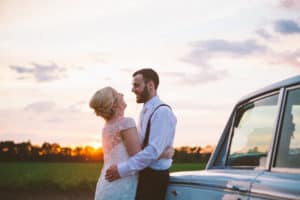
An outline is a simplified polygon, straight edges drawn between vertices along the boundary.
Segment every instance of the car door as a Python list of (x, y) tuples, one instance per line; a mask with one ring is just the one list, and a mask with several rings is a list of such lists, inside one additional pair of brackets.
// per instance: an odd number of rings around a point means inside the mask
[(167, 192), (167, 200), (184, 200), (217, 199), (244, 200), (249, 199), (250, 188), (257, 176), (264, 172), (266, 168), (266, 159), (269, 155), (276, 123), (278, 116), (279, 109), (278, 102), (279, 91), (256, 98), (240, 104), (234, 112), (233, 120), (230, 120), (228, 125), (224, 133), (223, 141), (219, 141), (222, 145), (215, 161), (212, 166), (208, 165), (208, 169), (198, 173), (178, 173), (172, 175), (171, 182)]
[[(279, 112), (279, 91), (257, 97), (246, 102), (239, 106), (235, 114), (231, 131), (231, 138), (230, 143), (227, 149), (227, 158), (225, 164), (225, 168), (228, 173), (237, 174), (237, 170), (242, 178), (243, 177), (252, 174), (251, 179), (242, 179), (230, 180), (228, 183), (228, 189), (233, 189), (244, 195), (242, 199), (248, 199), (251, 186), (256, 178), (258, 176), (264, 172), (267, 167), (267, 159), (271, 153), (271, 148), (274, 137), (275, 127)], [(233, 199), (241, 199), (240, 197), (238, 198), (230, 198)]]
[(300, 86), (294, 86), (287, 89), (284, 93), (284, 98), (281, 115), (278, 127), (277, 135), (273, 149), (273, 155), (270, 164), (269, 170), (266, 171), (258, 176), (252, 186), (250, 198), (252, 200), (272, 199), (289, 200), (300, 200)]

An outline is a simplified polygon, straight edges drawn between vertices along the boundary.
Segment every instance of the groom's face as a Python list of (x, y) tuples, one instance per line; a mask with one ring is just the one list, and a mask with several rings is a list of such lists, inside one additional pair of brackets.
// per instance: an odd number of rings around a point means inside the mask
[(147, 102), (150, 98), (150, 94), (148, 88), (148, 86), (143, 77), (143, 75), (139, 74), (137, 74), (137, 75), (133, 77), (132, 90), (133, 94), (134, 92), (136, 96), (136, 102), (139, 103), (143, 103)]

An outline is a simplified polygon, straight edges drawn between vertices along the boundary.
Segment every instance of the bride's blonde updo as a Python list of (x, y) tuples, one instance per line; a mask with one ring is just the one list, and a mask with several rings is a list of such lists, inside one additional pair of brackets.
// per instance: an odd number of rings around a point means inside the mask
[(115, 115), (115, 111), (113, 108), (114, 103), (116, 99), (118, 93), (117, 92), (114, 88), (110, 87), (104, 87), (96, 92), (91, 99), (89, 105), (95, 112), (97, 116), (100, 116), (107, 120), (108, 120), (113, 117), (114, 113)]

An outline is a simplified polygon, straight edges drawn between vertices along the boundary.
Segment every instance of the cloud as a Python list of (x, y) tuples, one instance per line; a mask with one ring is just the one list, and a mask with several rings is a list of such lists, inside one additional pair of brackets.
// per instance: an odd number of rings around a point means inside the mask
[(52, 109), (56, 107), (55, 103), (48, 101), (39, 101), (41, 102), (36, 102), (28, 105), (26, 106), (25, 106), (24, 110), (27, 111), (31, 111), (37, 113), (47, 112), (51, 110), (54, 110)]
[(201, 51), (215, 53), (213, 52), (219, 53), (217, 52), (224, 53), (228, 53), (238, 55), (245, 55), (250, 54), (254, 52), (261, 51), (265, 49), (264, 47), (257, 44), (256, 45), (256, 41), (252, 40), (248, 40), (240, 42), (236, 42), (221, 40), (210, 40), (208, 41), (204, 41), (196, 42), (194, 46), (195, 49)]
[(286, 8), (300, 8), (300, 0), (281, 0), (280, 5)]
[(171, 77), (173, 79), (177, 79), (180, 84), (183, 85), (194, 85), (206, 83), (220, 80), (227, 76), (228, 74), (229, 73), (225, 70), (217, 70), (210, 66), (205, 67), (207, 68), (202, 68), (197, 72), (192, 73), (176, 72), (166, 72), (162, 73), (163, 75)]
[(208, 69), (210, 70), (202, 70), (197, 73), (189, 74), (187, 74), (181, 78), (180, 83), (181, 81), (181, 84), (195, 85), (200, 84), (216, 81), (220, 80), (224, 78), (228, 75), (228, 72), (225, 70), (217, 70), (213, 68)]
[(192, 64), (205, 66), (208, 62), (211, 57), (213, 56), (220, 55), (243, 56), (266, 51), (267, 47), (257, 44), (255, 40), (248, 40), (239, 42), (237, 41), (215, 40), (209, 40), (207, 41), (200, 41), (194, 42), (191, 46), (192, 48), (190, 53), (183, 60)]
[[(25, 75), (29, 75), (34, 77), (38, 82), (47, 82), (59, 79), (63, 76), (65, 71), (66, 71), (66, 68), (60, 67), (55, 63), (53, 61), (52, 63), (48, 65), (44, 65), (35, 63), (31, 63), (31, 65), (34, 67), (32, 68), (24, 66), (12, 65), (9, 66), (10, 69), (13, 70), (19, 74)], [(22, 79), (27, 79), (28, 77), (20, 76), (22, 77), (18, 77)]]
[(189, 74), (184, 74), (181, 78), (181, 82), (187, 84), (197, 84), (220, 80), (227, 76), (228, 72), (225, 70), (220, 70), (215, 68), (209, 63), (212, 58), (219, 57), (229, 56), (233, 57), (237, 57), (246, 56), (267, 51), (267, 47), (259, 44), (254, 40), (237, 41), (215, 40), (209, 40), (205, 41), (197, 41), (192, 43), (190, 52), (182, 59), (182, 61), (195, 65), (200, 69), (197, 73)]
[(175, 103), (178, 108), (184, 110), (192, 110), (192, 111), (196, 109), (198, 110), (212, 112), (212, 113), (218, 111), (223, 110), (227, 110), (231, 108), (233, 106), (229, 104), (207, 104), (203, 103), (200, 101), (190, 101), (190, 99), (186, 99), (188, 100), (180, 100)]
[(18, 73), (33, 73), (34, 71), (34, 69), (31, 69), (19, 66), (10, 66), (10, 68), (14, 70)]
[(292, 52), (288, 51), (289, 52), (284, 52), (278, 55), (274, 55), (271, 63), (274, 64), (280, 64), (280, 63), (295, 67), (299, 68), (300, 66), (300, 49), (297, 50)]
[(267, 40), (269, 40), (273, 38), (271, 34), (269, 33), (264, 29), (260, 29), (256, 31), (256, 34), (263, 38)]
[(77, 102), (71, 105), (66, 108), (64, 108), (64, 111), (71, 112), (81, 112), (84, 107), (88, 107), (88, 102), (84, 101), (81, 101)]
[(279, 20), (275, 22), (275, 28), (274, 26), (275, 31), (283, 34), (293, 34), (300, 33), (300, 27), (295, 21), (291, 20)]
[(32, 103), (25, 106), (23, 110), (26, 111), (31, 111), (35, 113), (55, 112), (59, 112), (64, 113), (62, 112), (73, 113), (81, 113), (84, 108), (84, 107), (88, 107), (88, 103), (85, 101), (79, 101), (72, 104), (68, 106), (63, 107), (59, 107), (56, 103), (49, 101), (38, 101), (33, 103)]

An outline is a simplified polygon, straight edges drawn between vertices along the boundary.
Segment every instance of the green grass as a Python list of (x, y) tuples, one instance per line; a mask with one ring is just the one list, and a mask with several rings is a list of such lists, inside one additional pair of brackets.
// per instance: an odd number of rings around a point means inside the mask
[(25, 189), (34, 188), (38, 189), (47, 188), (63, 190), (67, 190), (75, 188), (86, 190), (93, 190), (99, 175), (102, 165), (93, 163), (0, 163), (0, 187), (16, 188), (20, 188)]
[[(0, 165), (0, 188), (4, 188), (13, 189), (17, 188), (24, 189), (39, 189), (43, 190), (48, 189), (54, 189), (64, 191), (78, 190), (93, 191), (95, 188), (102, 167), (102, 163), (34, 163), (12, 162), (14, 163), (6, 162), (2, 162)], [(182, 163), (173, 164), (170, 170), (172, 172), (178, 171), (199, 170), (204, 168), (206, 164)]]

